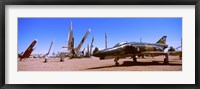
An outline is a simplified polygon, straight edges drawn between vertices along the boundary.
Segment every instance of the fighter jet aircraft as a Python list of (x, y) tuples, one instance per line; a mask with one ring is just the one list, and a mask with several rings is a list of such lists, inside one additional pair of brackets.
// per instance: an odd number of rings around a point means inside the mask
[(124, 42), (116, 44), (114, 47), (109, 48), (97, 51), (99, 50), (96, 47), (94, 54), (93, 52), (93, 56), (98, 57), (101, 59), (103, 59), (107, 57), (112, 58), (116, 58), (114, 59), (115, 65), (119, 65), (118, 61), (120, 57), (121, 58), (132, 57), (134, 62), (137, 62), (137, 60), (136, 56), (141, 55), (165, 55), (164, 63), (168, 63), (168, 54), (163, 51), (169, 46), (167, 45), (166, 44), (166, 40), (167, 36), (163, 36), (160, 40), (155, 43), (151, 43), (135, 42)]
[(53, 39), (50, 45), (50, 47), (48, 51), (45, 55), (43, 55), (44, 60), (45, 59), (44, 63), (46, 63), (49, 57), (49, 54), (51, 50), (52, 46), (54, 42), (54, 41)]
[[(92, 55), (92, 50), (94, 41), (94, 37), (93, 35), (92, 41), (90, 46), (90, 48), (88, 43), (87, 48), (87, 50), (85, 54), (84, 53), (84, 57), (88, 57), (87, 58), (92, 56), (91, 53)], [(83, 52), (85, 49), (84, 47)]]
[(37, 39), (35, 39), (26, 50), (27, 51), (20, 53), (22, 54), (19, 54), (20, 61), (25, 58), (28, 58), (32, 52), (35, 48), (33, 48), (36, 43), (37, 43)]
[(178, 49), (182, 47), (183, 46), (180, 46), (176, 48), (173, 48), (172, 45), (168, 51), (168, 54), (172, 56), (179, 56), (180, 59), (182, 59), (182, 50), (176, 50)]
[(68, 56), (70, 59), (76, 57), (80, 57), (84, 56), (83, 52), (81, 51), (80, 50), (84, 42), (91, 31), (91, 29), (88, 30), (85, 35), (82, 39), (78, 46), (75, 48), (74, 47), (74, 40), (72, 28), (72, 23), (71, 21), (70, 28), (70, 29), (68, 37), (68, 46), (63, 46), (63, 48), (68, 48), (69, 53), (68, 51), (67, 53), (65, 52), (60, 53), (61, 55), (61, 60), (66, 56)]

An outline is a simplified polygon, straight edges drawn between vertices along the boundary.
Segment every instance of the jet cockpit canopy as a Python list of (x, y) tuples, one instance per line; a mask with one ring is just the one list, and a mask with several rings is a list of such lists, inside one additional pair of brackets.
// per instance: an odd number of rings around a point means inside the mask
[(114, 47), (117, 47), (123, 45), (128, 44), (127, 40), (126, 42), (117, 43)]

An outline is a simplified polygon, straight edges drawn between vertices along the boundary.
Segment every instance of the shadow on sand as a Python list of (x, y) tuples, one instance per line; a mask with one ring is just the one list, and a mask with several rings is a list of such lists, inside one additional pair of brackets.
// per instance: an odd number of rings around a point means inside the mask
[(163, 65), (176, 66), (180, 66), (183, 64), (171, 63), (169, 61), (169, 64), (163, 64), (163, 61), (159, 61), (145, 62), (138, 62), (128, 61), (124, 61), (123, 63), (117, 66), (115, 65), (105, 66), (99, 67), (87, 68), (90, 69), (97, 69), (106, 68), (117, 67), (121, 67), (134, 66), (146, 66), (159, 65)]

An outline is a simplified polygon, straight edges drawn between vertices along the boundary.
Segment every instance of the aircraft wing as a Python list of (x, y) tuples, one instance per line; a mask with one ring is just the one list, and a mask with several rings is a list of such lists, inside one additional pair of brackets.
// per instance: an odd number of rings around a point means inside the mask
[(143, 52), (139, 54), (146, 55), (156, 55), (157, 56), (161, 55), (165, 55), (169, 54), (164, 52), (158, 51), (154, 51), (148, 52), (149, 51), (145, 52)]
[(182, 51), (176, 51), (174, 52), (169, 52), (168, 51), (169, 55), (175, 56), (182, 55)]

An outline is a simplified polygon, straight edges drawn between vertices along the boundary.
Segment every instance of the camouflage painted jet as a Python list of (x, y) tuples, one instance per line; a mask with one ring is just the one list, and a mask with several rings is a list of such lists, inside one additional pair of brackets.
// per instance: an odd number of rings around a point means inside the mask
[(167, 36), (163, 36), (160, 40), (155, 43), (151, 43), (135, 42), (124, 42), (116, 44), (114, 47), (109, 48), (98, 51), (98, 48), (96, 48), (97, 51), (93, 53), (93, 56), (98, 57), (100, 57), (100, 59), (109, 58), (116, 58), (114, 59), (115, 65), (119, 65), (118, 61), (120, 57), (121, 58), (132, 57), (134, 62), (137, 62), (137, 60), (136, 56), (141, 55), (165, 55), (164, 63), (168, 63), (168, 54), (163, 51), (169, 46), (167, 45), (166, 44), (166, 40)]
[(168, 49), (168, 54), (172, 56), (179, 56), (180, 59), (182, 59), (182, 50), (176, 50), (178, 49), (182, 47), (182, 46), (177, 47), (176, 49), (171, 46), (169, 50)]
[(75, 48), (74, 47), (74, 40), (72, 28), (72, 23), (71, 21), (70, 28), (70, 29), (68, 37), (68, 46), (63, 46), (63, 48), (68, 48), (69, 53), (68, 51), (68, 53), (64, 52), (61, 53), (61, 61), (63, 57), (68, 56), (70, 59), (76, 57), (80, 57), (84, 56), (83, 51), (80, 51), (81, 48), (84, 42), (91, 31), (91, 29), (88, 30), (85, 35), (82, 39), (78, 46)]
[(32, 52), (35, 48), (33, 48), (36, 43), (37, 43), (37, 39), (35, 39), (26, 50), (27, 51), (20, 53), (22, 54), (19, 54), (20, 61), (25, 58), (28, 58)]

